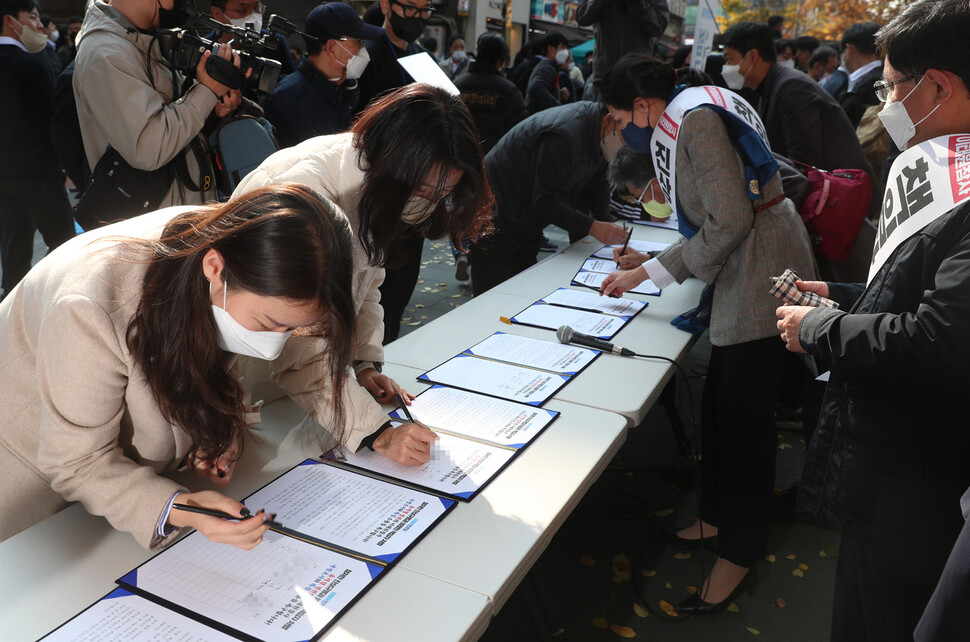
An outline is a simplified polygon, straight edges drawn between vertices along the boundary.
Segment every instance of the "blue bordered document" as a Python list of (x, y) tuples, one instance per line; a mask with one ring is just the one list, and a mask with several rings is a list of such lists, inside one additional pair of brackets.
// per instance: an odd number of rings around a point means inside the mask
[(422, 382), (436, 383), (535, 406), (541, 405), (600, 355), (600, 351), (510, 334), (498, 332), (417, 378)]
[(630, 316), (618, 316), (595, 312), (591, 312), (542, 303), (536, 303), (510, 318), (511, 323), (555, 330), (564, 325), (572, 328), (576, 331), (606, 340), (612, 339), (624, 326), (631, 318)]
[[(486, 396), (445, 386), (436, 385), (417, 395), (409, 409), (412, 417), (438, 434), (439, 439), (433, 447), (431, 461), (419, 466), (404, 466), (368, 449), (342, 455), (339, 463), (461, 501), (470, 501), (488, 485), (515, 457), (559, 416), (559, 412)], [(399, 408), (391, 413), (392, 419), (404, 422), (407, 418)]]
[(595, 312), (630, 318), (634, 317), (647, 307), (647, 302), (630, 299), (605, 297), (595, 293), (567, 288), (559, 288), (536, 302), (571, 308), (582, 311)]
[(118, 580), (122, 587), (223, 632), (242, 639), (272, 642), (295, 642), (317, 639), (328, 627), (456, 505), (455, 501), (314, 460), (306, 460), (246, 498), (245, 504), (275, 514), (284, 527), (271, 529), (257, 547), (249, 551), (214, 543), (195, 531)]

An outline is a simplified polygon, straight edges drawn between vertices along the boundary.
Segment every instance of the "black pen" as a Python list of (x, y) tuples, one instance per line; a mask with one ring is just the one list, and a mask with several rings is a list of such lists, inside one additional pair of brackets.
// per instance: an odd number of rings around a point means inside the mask
[(411, 414), (405, 402), (400, 394), (396, 394), (396, 399), (400, 405), (404, 414), (410, 423), (418, 423)]
[(622, 257), (626, 250), (630, 239), (631, 239), (633, 230), (633, 227), (631, 226), (628, 233), (627, 238), (621, 250), (620, 255)]
[[(219, 510), (177, 503), (173, 503), (172, 507), (179, 510), (230, 520), (242, 521), (254, 516), (249, 514), (242, 517), (235, 516)], [(270, 520), (266, 520), (262, 523), (269, 525), (272, 528), (284, 528), (281, 523), (274, 521), (275, 513)], [(243, 513), (249, 512), (247, 508), (244, 508)]]

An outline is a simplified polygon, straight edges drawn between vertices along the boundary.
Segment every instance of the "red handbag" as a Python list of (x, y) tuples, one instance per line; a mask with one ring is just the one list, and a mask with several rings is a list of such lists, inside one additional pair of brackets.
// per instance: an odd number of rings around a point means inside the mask
[(795, 161), (791, 161), (805, 173), (810, 185), (809, 192), (799, 211), (801, 217), (806, 227), (814, 249), (817, 254), (833, 262), (845, 261), (856, 240), (862, 224), (868, 213), (872, 198), (872, 181), (868, 173), (858, 169), (839, 169), (832, 171), (824, 170)]

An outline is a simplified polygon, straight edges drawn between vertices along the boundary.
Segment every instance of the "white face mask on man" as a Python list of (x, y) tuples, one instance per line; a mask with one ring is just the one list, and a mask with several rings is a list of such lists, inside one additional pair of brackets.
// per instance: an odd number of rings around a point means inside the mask
[(33, 54), (42, 51), (47, 45), (48, 40), (47, 35), (43, 32), (37, 31), (30, 27), (14, 20), (21, 28), (21, 32), (18, 37), (28, 52)]
[(247, 329), (230, 315), (226, 308), (228, 285), (226, 281), (224, 288), (223, 308), (212, 304), (212, 310), (218, 333), (218, 341), (220, 348), (226, 351), (241, 355), (254, 357), (269, 361), (276, 359), (282, 352), (285, 342), (294, 332), (255, 331)]
[[(262, 32), (262, 14), (260, 13), (254, 12), (242, 18), (231, 18), (227, 17), (232, 25), (241, 28), (250, 28), (257, 32)], [(247, 27), (247, 24), (252, 24), (252, 27)]]
[[(350, 80), (359, 79), (370, 62), (370, 58), (369, 51), (362, 44), (358, 54), (351, 54), (351, 56), (344, 65), (346, 70), (346, 79)], [(337, 44), (348, 53), (351, 53), (348, 49), (342, 45), (337, 40)]]
[(884, 107), (877, 115), (897, 147), (902, 151), (906, 150), (910, 141), (916, 133), (916, 127), (932, 115), (940, 105), (936, 105), (930, 112), (916, 123), (914, 123), (904, 105), (905, 100), (916, 91), (925, 76), (923, 76), (902, 100), (895, 102), (887, 102)]

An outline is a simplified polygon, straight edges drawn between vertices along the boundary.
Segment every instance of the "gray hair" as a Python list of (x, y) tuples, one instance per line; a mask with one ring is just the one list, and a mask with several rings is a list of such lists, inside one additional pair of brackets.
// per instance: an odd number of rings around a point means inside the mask
[(619, 149), (614, 159), (610, 162), (608, 170), (608, 177), (611, 183), (616, 186), (624, 186), (628, 184), (638, 188), (644, 188), (656, 177), (653, 165), (649, 155), (638, 153), (626, 145)]

